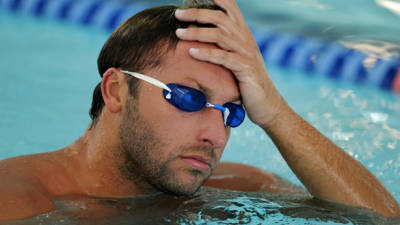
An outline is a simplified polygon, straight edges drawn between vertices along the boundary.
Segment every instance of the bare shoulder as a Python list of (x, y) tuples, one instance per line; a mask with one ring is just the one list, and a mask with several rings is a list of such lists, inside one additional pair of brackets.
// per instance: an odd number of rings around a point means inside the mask
[(243, 191), (261, 192), (280, 193), (308, 194), (303, 188), (299, 187), (292, 183), (276, 175), (252, 166), (247, 165), (245, 164), (229, 162), (221, 162), (217, 167), (212, 175), (205, 184), (207, 186), (224, 189)]
[(1, 182), (0, 189), (0, 221), (3, 220), (13, 219), (30, 217), (36, 214), (48, 211), (53, 208), (53, 202), (50, 195), (44, 186), (37, 180), (32, 172), (30, 166), (29, 157), (20, 157), (16, 158), (13, 158), (0, 161), (0, 178)]

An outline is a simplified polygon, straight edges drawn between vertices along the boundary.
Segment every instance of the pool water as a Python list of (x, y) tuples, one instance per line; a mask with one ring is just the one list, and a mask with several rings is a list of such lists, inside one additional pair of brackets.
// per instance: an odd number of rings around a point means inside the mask
[(56, 209), (49, 213), (45, 213), (28, 219), (10, 222), (6, 225), (34, 225), (38, 224), (59, 225), (107, 225), (111, 224), (126, 225), (136, 224), (145, 225), (161, 225), (168, 224), (193, 225), (246, 224), (315, 224), (326, 225), (349, 224), (398, 224), (399, 220), (392, 220), (381, 217), (373, 213), (359, 209), (297, 196), (280, 195), (263, 193), (235, 192), (208, 188), (204, 188), (194, 195), (189, 197), (176, 197), (163, 194), (159, 194), (133, 198), (122, 199), (88, 198), (76, 196), (63, 196), (55, 201)]
[[(50, 151), (64, 147), (83, 134), (90, 121), (88, 114), (93, 89), (100, 80), (96, 67), (97, 56), (109, 33), (102, 30), (12, 14), (4, 11), (0, 11), (0, 24), (2, 31), (0, 38), (0, 68), (2, 68), (0, 90), (0, 159), (19, 155)], [(269, 74), (284, 97), (296, 112), (358, 160), (376, 175), (381, 182), (386, 186), (399, 202), (400, 195), (400, 100), (398, 95), (366, 86), (359, 86), (330, 80), (318, 75), (302, 74), (297, 71), (285, 70), (269, 65)], [(268, 137), (257, 127), (246, 120), (242, 127), (231, 130), (232, 134), (222, 160), (246, 163), (275, 173), (301, 186), (301, 184), (290, 170)], [(259, 217), (250, 211), (260, 209), (260, 214), (271, 213), (274, 205), (288, 207), (289, 202), (280, 203), (267, 194), (240, 193), (236, 192), (219, 192), (212, 195), (221, 197), (212, 204), (190, 209), (187, 215), (178, 210), (175, 215), (184, 215), (180, 224), (204, 224), (201, 219), (204, 211), (211, 212), (203, 218), (209, 218), (210, 225), (224, 207), (227, 211), (227, 218), (220, 218), (219, 223), (228, 222), (232, 211), (240, 214), (241, 210), (228, 207), (245, 207), (243, 218), (249, 218), (268, 225), (273, 217)], [(379, 225), (382, 218), (347, 207), (343, 212), (356, 212), (344, 215), (343, 220), (329, 218), (319, 219), (332, 206), (315, 207), (323, 203), (312, 204), (310, 217), (304, 218), (295, 213), (301, 207), (309, 209), (304, 197), (288, 216), (278, 209), (274, 211), (282, 223), (291, 223), (293, 218), (297, 224), (306, 224), (310, 222), (322, 224), (358, 224), (354, 218), (358, 215), (365, 220), (369, 218)], [(214, 200), (206, 196), (194, 197), (195, 202), (201, 199)], [(178, 204), (185, 213), (185, 199)], [(59, 211), (46, 216), (64, 215)], [(198, 218), (198, 222), (189, 222), (192, 217)], [(337, 214), (331, 214), (343, 218), (339, 209)], [(254, 195), (261, 199), (261, 203), (256, 201)], [(164, 217), (172, 221), (175, 217)], [(34, 219), (43, 219), (46, 215)], [(64, 207), (61, 212), (69, 210)], [(240, 203), (227, 204), (236, 201)]]

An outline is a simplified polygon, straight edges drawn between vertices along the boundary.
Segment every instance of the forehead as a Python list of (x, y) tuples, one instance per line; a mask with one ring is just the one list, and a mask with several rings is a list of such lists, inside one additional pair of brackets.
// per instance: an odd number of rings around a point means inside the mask
[(163, 61), (162, 65), (154, 75), (156, 78), (166, 83), (193, 83), (193, 85), (207, 88), (211, 92), (217, 92), (217, 90), (223, 90), (224, 95), (231, 95), (228, 97), (234, 97), (239, 96), (239, 93), (236, 81), (231, 71), (221, 66), (206, 62), (200, 61), (189, 55), (189, 48), (205, 48), (218, 49), (215, 45), (196, 42), (183, 41), (179, 41), (177, 45), (176, 49), (169, 51)]

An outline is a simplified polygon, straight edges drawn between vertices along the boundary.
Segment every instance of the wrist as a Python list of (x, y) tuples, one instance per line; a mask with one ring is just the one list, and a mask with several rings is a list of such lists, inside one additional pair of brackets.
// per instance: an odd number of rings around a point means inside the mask
[(294, 112), (282, 97), (279, 98), (281, 98), (279, 102), (273, 106), (273, 112), (270, 113), (271, 116), (266, 120), (261, 122), (262, 123), (257, 123), (263, 130), (267, 131), (273, 129), (273, 127), (279, 126), (280, 125), (282, 120), (287, 120), (292, 116)]

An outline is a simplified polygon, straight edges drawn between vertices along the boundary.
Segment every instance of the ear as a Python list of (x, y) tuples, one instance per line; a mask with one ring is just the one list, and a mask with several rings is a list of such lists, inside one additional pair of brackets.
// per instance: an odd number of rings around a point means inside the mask
[(122, 94), (123, 94), (122, 90), (124, 83), (125, 85), (125, 80), (121, 71), (115, 68), (109, 68), (103, 75), (102, 83), (101, 85), (101, 89), (106, 108), (111, 112), (113, 113), (117, 113), (121, 111), (123, 105), (122, 98), (123, 100)]

